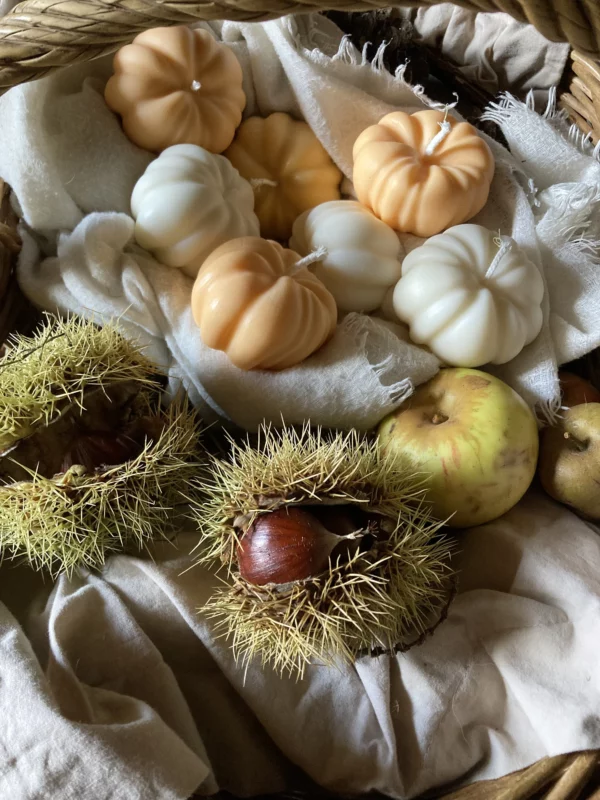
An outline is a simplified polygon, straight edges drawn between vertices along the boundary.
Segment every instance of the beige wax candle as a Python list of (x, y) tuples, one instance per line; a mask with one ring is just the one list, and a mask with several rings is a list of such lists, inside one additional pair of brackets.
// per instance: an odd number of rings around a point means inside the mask
[(184, 25), (169, 28), (153, 28), (138, 35), (133, 42), (120, 49), (114, 57), (114, 74), (108, 81), (105, 92), (105, 99), (110, 108), (121, 115), (124, 129), (129, 138), (140, 147), (157, 152), (177, 144), (194, 144), (218, 154), (228, 147), (241, 120), (246, 98), (242, 88), (242, 69), (232, 50), (219, 42), (207, 31), (200, 29), (192, 30)]
[(383, 117), (379, 123), (368, 128), (357, 138), (353, 150), (354, 163), (353, 180), (358, 200), (394, 229), (426, 238), (468, 220), (478, 213), (486, 203), (494, 170), (494, 159), (487, 144), (472, 125), (457, 120), (445, 112), (434, 110), (424, 110), (411, 115), (404, 112), (394, 112)]
[(299, 363), (320, 347), (334, 332), (337, 322), (337, 308), (334, 298), (322, 282), (304, 266), (310, 258), (303, 259), (296, 253), (274, 242), (256, 237), (243, 237), (226, 243), (213, 252), (204, 263), (194, 285), (191, 301), (193, 315), (205, 344), (214, 349), (224, 351), (235, 365), (243, 369), (282, 369)]
[(286, 113), (276, 112), (266, 118), (251, 117), (244, 121), (238, 130), (234, 142), (224, 154), (240, 173), (253, 186), (255, 199), (255, 211), (260, 221), (261, 236), (285, 242), (291, 236), (293, 223), (301, 213), (322, 203), (340, 199), (339, 185), (343, 176), (306, 122), (295, 120)]

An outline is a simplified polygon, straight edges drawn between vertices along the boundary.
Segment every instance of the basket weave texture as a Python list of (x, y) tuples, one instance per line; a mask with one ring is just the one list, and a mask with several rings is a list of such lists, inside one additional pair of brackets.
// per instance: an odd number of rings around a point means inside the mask
[(573, 74), (568, 93), (562, 94), (561, 105), (568, 113), (571, 118), (585, 134), (589, 135), (596, 145), (600, 140), (600, 63), (575, 50), (571, 53), (572, 69)]
[[(61, 67), (94, 59), (113, 52), (144, 30), (152, 27), (221, 19), (256, 21), (276, 18), (284, 14), (329, 10), (348, 11), (365, 11), (388, 7), (388, 0), (335, 0), (296, 2), (281, 0), (153, 0), (26, 0), (0, 20), (0, 93), (14, 85), (41, 77)], [(572, 46), (572, 78), (568, 92), (562, 93), (561, 103), (581, 129), (596, 141), (600, 141), (600, 67), (596, 59), (600, 57), (600, 0), (454, 0), (457, 5), (479, 11), (504, 11), (520, 21), (531, 23), (551, 41), (568, 41)], [(600, 800), (600, 752), (594, 751), (543, 759), (527, 768), (496, 780), (475, 783), (454, 791), (441, 791), (431, 795), (449, 800), (575, 800), (579, 797)], [(20, 244), (17, 229), (18, 220), (8, 201), (8, 189), (0, 179), (0, 345), (15, 328), (28, 333), (39, 317), (24, 299), (15, 280), (14, 267)], [(440, 0), (396, 0), (395, 6), (434, 6)], [(331, 800), (332, 794), (310, 790), (305, 796)], [(593, 371), (586, 367), (584, 371), (589, 378)]]
[[(254, 21), (271, 19), (285, 14), (337, 9), (351, 11), (378, 9), (389, 5), (388, 0), (305, 0), (292, 2), (281, 0), (154, 0), (25, 0), (0, 20), (0, 89), (5, 90), (13, 85), (40, 77), (59, 67), (96, 58), (112, 52), (147, 28), (206, 20), (224, 19)], [(478, 11), (504, 11), (520, 21), (531, 23), (550, 40), (567, 41), (581, 54), (596, 58), (600, 56), (600, 0), (457, 0), (458, 5)], [(396, 6), (435, 5), (439, 0), (396, 0)]]

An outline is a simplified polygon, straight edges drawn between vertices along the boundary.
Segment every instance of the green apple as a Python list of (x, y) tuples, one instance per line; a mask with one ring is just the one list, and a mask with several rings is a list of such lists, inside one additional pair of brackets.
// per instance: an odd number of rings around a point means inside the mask
[(542, 431), (539, 472), (542, 486), (555, 499), (572, 507), (581, 514), (595, 520), (600, 519), (600, 403), (588, 403), (575, 406), (564, 412), (557, 425)]
[(475, 526), (492, 520), (502, 515), (518, 502), (530, 485), (535, 473), (539, 443), (537, 424), (533, 414), (522, 398), (504, 382), (484, 372), (465, 368), (449, 368), (442, 370), (431, 380), (417, 389), (403, 405), (380, 424), (378, 434), (383, 449), (427, 475), (429, 490), (427, 497), (432, 503), (434, 512), (441, 520), (450, 517), (449, 525), (456, 527)]

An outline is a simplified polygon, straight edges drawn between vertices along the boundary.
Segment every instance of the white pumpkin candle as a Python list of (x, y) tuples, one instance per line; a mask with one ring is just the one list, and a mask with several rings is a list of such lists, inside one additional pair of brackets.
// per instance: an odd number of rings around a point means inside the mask
[(340, 200), (324, 203), (300, 215), (294, 224), (290, 248), (304, 256), (312, 252), (322, 253), (321, 258), (309, 268), (324, 283), (334, 297), (340, 311), (371, 312), (380, 306), (388, 289), (396, 283), (401, 273), (400, 255), (401, 245), (395, 232), (357, 202)]
[(254, 195), (251, 187), (224, 156), (212, 154), (197, 145), (183, 144), (168, 148), (150, 164), (134, 188), (131, 199), (131, 208), (135, 221), (135, 237), (139, 245), (152, 252), (158, 260), (168, 266), (181, 268), (186, 274), (195, 277), (204, 261), (215, 249), (228, 240), (259, 233), (259, 222), (254, 212)]
[(543, 281), (538, 269), (511, 237), (503, 236), (475, 224), (462, 224), (429, 239), (405, 258), (402, 265), (402, 276), (394, 290), (393, 299), (394, 310), (400, 319), (409, 325), (411, 338), (415, 343), (428, 345), (432, 352), (449, 365), (467, 367), (477, 367), (488, 363), (501, 364), (512, 359), (539, 334), (542, 324)]

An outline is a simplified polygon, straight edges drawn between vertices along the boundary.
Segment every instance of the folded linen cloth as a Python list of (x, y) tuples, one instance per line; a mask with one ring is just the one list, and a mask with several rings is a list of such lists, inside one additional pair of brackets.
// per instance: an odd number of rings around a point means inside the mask
[(242, 796), (284, 789), (294, 774), (292, 764), (329, 789), (350, 794), (374, 790), (393, 797), (411, 797), (469, 774), (469, 780), (494, 778), (545, 756), (600, 746), (600, 674), (597, 668), (600, 636), (600, 538), (596, 529), (541, 495), (531, 494), (503, 519), (460, 534), (462, 574), (460, 592), (446, 621), (425, 644), (396, 657), (363, 658), (354, 667), (310, 667), (303, 681), (281, 679), (253, 662), (246, 672), (234, 663), (229, 648), (196, 613), (218, 580), (200, 567), (189, 569), (195, 536), (182, 531), (176, 545), (158, 544), (149, 558), (112, 557), (102, 576), (82, 574), (70, 581), (62, 577), (51, 591), (24, 568), (2, 564), (0, 586), (0, 740), (3, 750), (0, 796), (16, 800), (46, 797), (83, 800), (186, 800), (199, 783), (204, 794), (220, 788)]
[[(128, 141), (101, 96), (111, 65), (108, 60), (77, 67), (33, 84), (17, 87), (0, 100), (0, 175), (14, 187), (26, 224), (43, 238), (43, 251), (54, 257), (58, 232), (76, 230), (61, 237), (58, 260), (42, 261), (34, 247), (26, 248), (18, 276), (25, 293), (42, 307), (103, 317), (119, 315), (124, 326), (154, 347), (160, 338), (166, 366), (176, 380), (182, 379), (209, 420), (222, 411), (239, 425), (252, 429), (263, 417), (297, 423), (310, 419), (315, 423), (366, 429), (405, 399), (415, 385), (429, 378), (436, 367), (427, 351), (383, 333), (387, 348), (367, 346), (372, 336), (381, 343), (381, 324), (362, 318), (364, 344), (347, 367), (336, 348), (341, 339), (349, 347), (348, 330), (343, 324), (330, 349), (281, 376), (264, 372), (247, 375), (204, 347), (187, 314), (169, 314), (169, 309), (185, 308), (192, 285), (174, 271), (148, 272), (145, 259), (127, 272), (127, 292), (117, 269), (106, 268), (115, 279), (98, 283), (94, 277), (109, 262), (127, 264), (144, 257), (131, 248), (124, 219), (116, 215), (82, 221), (91, 212), (128, 212), (131, 188), (151, 158)], [(576, 238), (598, 207), (594, 198), (585, 210), (569, 199), (576, 189), (569, 189), (574, 167), (594, 197), (600, 185), (600, 164), (559, 133), (552, 112), (541, 118), (529, 107), (510, 102), (494, 115), (514, 147), (512, 155), (489, 139), (497, 164), (489, 201), (474, 221), (512, 235), (544, 274), (548, 289), (544, 309), (544, 325), (539, 337), (508, 365), (495, 370), (532, 404), (540, 404), (550, 410), (558, 406), (557, 362), (577, 357), (600, 343), (595, 282), (588, 275), (595, 273), (594, 254)], [(411, 112), (426, 107), (426, 97), (402, 81), (402, 69), (395, 77), (364, 61), (333, 24), (318, 16), (283, 19), (258, 25), (227, 23), (213, 26), (212, 31), (234, 50), (243, 66), (248, 115), (283, 110), (306, 119), (349, 181), (352, 173), (352, 146), (360, 131), (397, 107)], [(544, 189), (545, 219), (535, 215), (530, 199), (532, 176)], [(123, 309), (124, 294), (149, 304), (146, 321), (134, 306)], [(95, 246), (97, 224), (110, 244), (104, 250)], [(583, 280), (590, 290), (573, 306), (572, 300)], [(421, 243), (416, 237), (405, 236), (405, 251)], [(76, 251), (79, 274), (75, 279), (73, 255)], [(543, 225), (549, 213), (555, 226)]]
[(416, 39), (433, 48), (460, 67), (462, 72), (474, 82), (494, 94), (499, 90), (507, 90), (522, 96), (532, 89), (541, 94), (560, 82), (570, 51), (569, 43), (550, 42), (531, 25), (519, 22), (506, 13), (484, 13), (461, 8), (452, 3), (442, 3), (422, 8), (400, 8), (396, 13), (410, 20), (416, 33)]
[[(118, 317), (122, 330), (145, 345), (145, 354), (169, 372), (174, 395), (183, 384), (206, 422), (223, 415), (249, 430), (255, 429), (263, 419), (276, 424), (310, 419), (313, 424), (331, 427), (369, 429), (376, 425), (385, 409), (395, 406), (411, 393), (414, 385), (430, 379), (439, 369), (439, 359), (410, 343), (405, 326), (357, 314), (347, 314), (326, 346), (295, 368), (273, 373), (259, 371), (245, 372), (232, 365), (224, 353), (205, 347), (194, 324), (190, 304), (191, 279), (178, 270), (168, 270), (139, 248), (131, 246), (134, 220), (124, 214), (89, 214), (72, 232), (59, 237), (57, 257), (44, 260), (39, 268), (33, 267), (28, 279), (29, 297), (42, 306), (86, 313), (100, 319)], [(26, 256), (35, 265), (38, 260), (35, 252)]]

